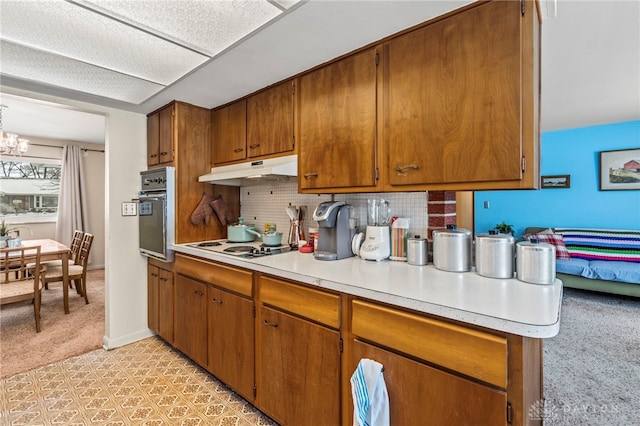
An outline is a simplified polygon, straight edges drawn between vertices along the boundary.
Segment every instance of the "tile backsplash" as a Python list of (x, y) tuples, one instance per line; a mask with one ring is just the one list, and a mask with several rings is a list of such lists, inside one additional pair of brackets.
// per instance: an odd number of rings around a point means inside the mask
[[(306, 215), (304, 219), (305, 236), (308, 235), (308, 227), (317, 227), (317, 223), (311, 219), (314, 210), (321, 202), (331, 200), (331, 195), (299, 194), (297, 190), (297, 182), (260, 183), (255, 185), (241, 187), (240, 192), (241, 214), (247, 223), (255, 224), (257, 230), (263, 230), (266, 223), (275, 223), (278, 231), (283, 232), (283, 238), (287, 237), (290, 223), (289, 218), (285, 210), (287, 206), (306, 206)], [(395, 193), (370, 193), (336, 194), (334, 200), (343, 201), (353, 206), (352, 217), (358, 218), (358, 228), (363, 232), (366, 226), (366, 220), (367, 200), (371, 198), (381, 198), (390, 201), (392, 216), (405, 217), (410, 218), (410, 235), (419, 235), (426, 236), (427, 230), (427, 192), (407, 192)]]

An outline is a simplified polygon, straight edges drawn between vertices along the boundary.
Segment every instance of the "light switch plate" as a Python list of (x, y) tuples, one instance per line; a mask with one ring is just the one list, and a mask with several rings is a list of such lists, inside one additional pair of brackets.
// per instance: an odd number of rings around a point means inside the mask
[(134, 202), (122, 202), (122, 216), (136, 216), (137, 214), (137, 204)]

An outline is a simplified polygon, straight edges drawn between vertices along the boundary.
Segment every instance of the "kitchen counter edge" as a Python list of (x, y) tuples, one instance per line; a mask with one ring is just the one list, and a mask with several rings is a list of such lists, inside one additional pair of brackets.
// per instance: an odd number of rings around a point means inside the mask
[[(552, 338), (559, 332), (562, 297), (562, 282), (557, 279), (553, 285), (539, 285), (524, 283), (515, 279), (501, 280), (482, 277), (474, 272), (458, 273), (439, 271), (431, 265), (417, 267), (401, 262), (384, 261), (380, 262), (368, 262), (355, 257), (330, 262), (315, 260), (311, 254), (303, 254), (296, 251), (280, 255), (249, 259), (217, 253), (194, 247), (191, 243), (175, 245), (171, 248), (177, 252), (311, 285), (316, 287), (339, 292), (428, 314), (522, 336), (536, 338)], [(385, 272), (395, 277), (408, 279), (407, 286), (392, 287), (385, 279)], [(472, 308), (457, 302), (461, 294), (470, 293)], [(363, 279), (352, 275), (362, 275), (363, 270), (371, 271), (373, 276), (364, 278), (369, 284), (364, 285)], [(523, 310), (530, 314), (525, 319), (517, 317)], [(424, 284), (424, 276), (431, 279), (429, 284)], [(478, 290), (478, 284), (483, 285), (482, 291)], [(418, 277), (422, 278), (421, 282), (416, 282)]]

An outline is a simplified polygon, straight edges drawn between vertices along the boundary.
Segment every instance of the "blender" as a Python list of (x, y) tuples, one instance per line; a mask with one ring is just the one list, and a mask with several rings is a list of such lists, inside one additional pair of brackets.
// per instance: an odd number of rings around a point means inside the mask
[(365, 235), (365, 239), (359, 251), (359, 255), (362, 259), (378, 261), (388, 258), (390, 254), (390, 231), (389, 227), (391, 216), (390, 206), (389, 201), (380, 199), (369, 199), (367, 202), (367, 225)]

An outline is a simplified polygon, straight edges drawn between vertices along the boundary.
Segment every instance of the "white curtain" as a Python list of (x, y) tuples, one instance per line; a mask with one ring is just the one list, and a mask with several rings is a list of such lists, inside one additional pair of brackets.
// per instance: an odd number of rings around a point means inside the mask
[(62, 165), (55, 239), (60, 242), (68, 246), (71, 244), (74, 231), (77, 230), (88, 232), (88, 211), (86, 205), (84, 174), (81, 148), (77, 146), (68, 145), (63, 148), (62, 159)]

